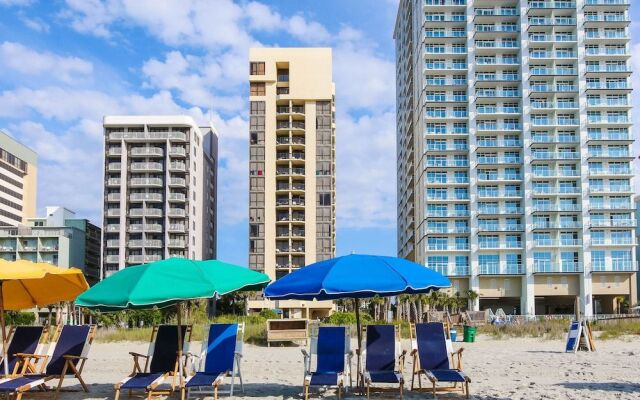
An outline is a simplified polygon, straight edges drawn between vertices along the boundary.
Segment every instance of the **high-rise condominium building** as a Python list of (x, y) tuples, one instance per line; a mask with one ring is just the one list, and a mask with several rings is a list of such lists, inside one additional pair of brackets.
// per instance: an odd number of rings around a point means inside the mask
[(14, 226), (27, 223), (27, 218), (34, 217), (36, 212), (37, 154), (32, 150), (0, 130), (0, 226)]
[(480, 296), (474, 308), (502, 308), (506, 313), (539, 314), (572, 312), (577, 297), (585, 314), (614, 312), (618, 295), (635, 302), (636, 243), (631, 161), (633, 139), (630, 120), (629, 0), (534, 1), (530, 0), (401, 0), (395, 29), (397, 76), (398, 238), (399, 255), (417, 261), (450, 277), (455, 291), (475, 290)]
[(146, 263), (170, 257), (183, 257), (193, 259), (211, 259), (216, 257), (216, 199), (217, 133), (212, 126), (200, 128), (189, 116), (105, 116), (104, 121), (105, 144), (103, 252), (103, 278), (129, 265)]
[[(250, 52), (250, 203), (249, 262), (250, 268), (264, 272), (274, 280), (307, 264), (333, 257), (335, 253), (335, 88), (332, 78), (332, 49), (318, 48), (252, 48)], [(277, 306), (291, 317), (315, 318), (328, 314), (332, 307), (331, 302), (315, 302), (281, 301), (276, 305), (266, 301), (254, 300), (249, 302), (249, 309), (273, 308)]]
[(100, 280), (100, 255), (101, 229), (85, 219), (80, 219), (76, 217), (74, 212), (62, 207), (46, 207), (46, 216), (37, 218), (29, 218), (26, 224), (15, 227), (0, 227), (0, 258), (8, 261), (25, 260), (48, 263), (64, 268), (75, 267), (81, 269), (89, 283), (93, 284)]

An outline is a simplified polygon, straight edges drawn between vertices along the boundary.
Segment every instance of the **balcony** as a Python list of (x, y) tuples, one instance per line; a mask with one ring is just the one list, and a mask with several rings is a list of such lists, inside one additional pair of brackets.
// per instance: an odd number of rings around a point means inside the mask
[(161, 209), (149, 208), (141, 209), (143, 208), (134, 208), (129, 210), (129, 215), (132, 217), (143, 217), (141, 216), (150, 217), (162, 217), (162, 211)]
[(105, 262), (108, 263), (116, 264), (119, 263), (119, 255), (106, 255), (105, 258)]
[(132, 248), (140, 248), (144, 247), (153, 248), (161, 248), (162, 246), (162, 241), (160, 240), (156, 240), (148, 239), (146, 240), (129, 240), (127, 244), (127, 247)]
[(187, 137), (186, 133), (174, 131), (168, 132), (141, 132), (111, 132), (109, 135), (109, 140), (112, 141), (124, 140), (133, 141), (140, 140), (144, 141), (151, 140), (169, 140), (186, 141)]
[(523, 214), (523, 208), (519, 207), (504, 208), (498, 207), (478, 207), (478, 215), (514, 215)]
[(182, 218), (186, 217), (187, 215), (185, 210), (180, 208), (169, 208), (168, 213), (167, 213), (169, 217), (173, 217)]
[(276, 175), (282, 176), (287, 175), (293, 175), (302, 176), (306, 173), (304, 168), (277, 168), (276, 171)]
[(509, 157), (487, 156), (477, 156), (477, 164), (496, 164), (500, 165), (507, 164), (521, 164), (523, 160), (519, 157)]
[(477, 105), (476, 112), (479, 114), (521, 114), (521, 107), (501, 107), (481, 105)]
[(429, 210), (425, 212), (426, 217), (437, 218), (454, 218), (469, 217), (469, 210), (451, 210), (453, 211), (445, 210)]
[(181, 239), (170, 239), (168, 242), (168, 247), (173, 248), (183, 248), (187, 247), (186, 241)]
[(121, 169), (121, 163), (117, 162), (119, 163), (109, 163), (108, 166), (108, 170), (111, 171), (120, 171)]
[(173, 178), (173, 177), (169, 179), (169, 186), (172, 187), (182, 187), (182, 188), (186, 187), (186, 180), (183, 178)]
[(577, 23), (577, 18), (565, 17), (548, 18), (542, 17), (529, 17), (529, 25), (532, 26), (575, 26)]
[(161, 187), (163, 186), (163, 182), (162, 178), (131, 178), (129, 182), (129, 185), (133, 187), (144, 187), (148, 186), (157, 187)]
[(530, 69), (530, 74), (536, 76), (560, 76), (577, 75), (578, 71), (574, 68), (558, 68), (538, 67), (534, 67)]
[(517, 181), (522, 180), (522, 176), (518, 174), (506, 174), (488, 173), (478, 172), (478, 180), (487, 181)]
[(156, 162), (133, 162), (130, 166), (131, 171), (136, 172), (163, 172), (163, 164)]
[(522, 129), (521, 124), (517, 123), (485, 123), (481, 121), (477, 123), (477, 130), (480, 131), (518, 131)]
[(558, 223), (552, 222), (543, 222), (540, 221), (532, 223), (532, 228), (535, 230), (539, 230), (562, 229), (582, 229), (583, 225), (580, 221), (562, 221)]
[(107, 247), (110, 248), (118, 248), (120, 243), (119, 240), (115, 240), (111, 239), (112, 240), (107, 240)]
[(118, 224), (108, 224), (106, 227), (107, 232), (119, 232), (120, 230), (120, 225)]
[(467, 63), (456, 63), (436, 62), (425, 62), (425, 70), (467, 70)]
[(487, 263), (483, 263), (479, 264), (479, 275), (519, 275), (524, 274), (524, 266), (521, 264), (516, 264), (498, 263), (491, 262)]
[(552, 239), (534, 239), (534, 246), (539, 247), (573, 247), (582, 246), (582, 240), (578, 239), (562, 239), (558, 240)]
[(170, 193), (168, 197), (168, 200), (171, 202), (185, 202), (186, 200), (186, 195), (182, 193)]
[(468, 160), (444, 160), (436, 159), (438, 160), (430, 159), (425, 160), (425, 167), (430, 168), (436, 168), (440, 167), (447, 168), (460, 168), (469, 166)]
[(532, 160), (575, 160), (580, 159), (580, 153), (576, 152), (562, 152), (540, 151), (533, 151), (532, 156)]
[(548, 42), (552, 43), (557, 42), (577, 42), (577, 36), (569, 34), (552, 34), (534, 33), (529, 35), (529, 42)]
[(170, 224), (168, 228), (168, 231), (171, 233), (184, 233), (186, 230), (186, 226), (183, 224)]
[(629, 175), (633, 175), (633, 171), (629, 167), (617, 168), (610, 168), (604, 169), (597, 169), (589, 168), (588, 172), (590, 176), (608, 176)]
[(434, 6), (438, 7), (443, 6), (466, 6), (466, 0), (424, 0), (424, 5), (427, 6)]
[(107, 186), (111, 187), (115, 187), (120, 186), (121, 182), (121, 179), (119, 178), (108, 178), (107, 181)]
[(169, 155), (173, 157), (185, 157), (186, 155), (186, 149), (181, 147), (171, 147), (169, 151)]
[(110, 202), (119, 202), (121, 197), (120, 194), (121, 193), (111, 193), (107, 195), (107, 201)]
[(583, 272), (583, 267), (582, 262), (565, 261), (561, 261), (560, 263), (544, 260), (534, 260), (534, 273), (540, 273), (544, 274), (549, 273), (578, 273)]
[(591, 246), (626, 246), (635, 245), (633, 237), (629, 237), (609, 238), (599, 238), (591, 237)]
[(163, 257), (159, 255), (129, 255), (127, 259), (128, 263), (139, 264), (160, 261)]
[(591, 227), (606, 228), (636, 227), (636, 221), (632, 219), (623, 219), (607, 220), (603, 220), (591, 219)]
[(163, 201), (162, 194), (158, 193), (132, 193), (130, 196), (130, 201), (134, 202), (147, 201), (159, 202)]
[(638, 271), (638, 267), (636, 263), (630, 260), (612, 260), (607, 263), (601, 261), (593, 262), (592, 267), (592, 272), (633, 272)]
[(574, 194), (578, 194), (582, 192), (580, 187), (563, 186), (559, 187), (551, 186), (537, 186), (533, 185), (533, 193), (541, 195), (553, 195)]
[(109, 147), (107, 154), (111, 157), (113, 156), (118, 157), (122, 155), (122, 148), (120, 147), (111, 147), (110, 149)]
[(184, 163), (171, 162), (169, 165), (169, 171), (176, 172), (186, 172), (186, 164)]
[(480, 98), (488, 98), (503, 97), (507, 98), (520, 97), (522, 92), (515, 90), (477, 90), (476, 96)]
[(118, 208), (114, 208), (110, 209), (107, 209), (106, 212), (107, 217), (119, 217), (120, 215), (120, 209)]
[(520, 224), (480, 224), (478, 228), (478, 232), (503, 232), (501, 231), (513, 232), (524, 231), (524, 225)]
[(496, 190), (483, 190), (479, 189), (478, 192), (478, 197), (488, 198), (509, 197), (521, 197), (523, 193), (522, 191), (510, 190), (511, 191), (504, 190), (500, 191)]
[(630, 0), (585, 0), (585, 6), (606, 6), (621, 5), (626, 6), (630, 5)]
[(162, 148), (154, 147), (135, 147), (131, 149), (131, 156), (154, 157), (162, 157), (163, 155), (163, 150)]
[(579, 138), (575, 135), (545, 135), (533, 134), (530, 140), (534, 143), (579, 143)]
[(587, 82), (587, 90), (630, 90), (632, 89), (629, 83), (625, 82)]
[(557, 204), (559, 205), (551, 204), (534, 204), (532, 208), (534, 212), (578, 212), (581, 208), (579, 204)]

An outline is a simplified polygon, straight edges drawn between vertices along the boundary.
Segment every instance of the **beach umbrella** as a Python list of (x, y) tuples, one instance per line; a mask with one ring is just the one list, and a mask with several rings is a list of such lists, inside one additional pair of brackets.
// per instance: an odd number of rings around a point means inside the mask
[[(83, 292), (89, 287), (81, 270), (74, 268), (59, 268), (47, 263), (35, 263), (27, 260), (9, 261), (0, 259), (0, 322), (2, 334), (3, 355), (4, 359), (8, 360), (5, 318), (5, 311), (26, 309), (38, 306), (42, 306), (65, 301), (73, 301), (79, 293)], [(8, 362), (4, 361), (4, 374), (8, 375)]]
[(177, 316), (179, 351), (179, 359), (182, 355), (181, 310), (181, 305), (184, 301), (217, 297), (240, 290), (251, 291), (263, 289), (270, 281), (267, 275), (242, 267), (215, 260), (198, 261), (181, 258), (169, 258), (157, 262), (124, 268), (98, 283), (76, 298), (76, 306), (107, 312), (133, 309), (166, 308), (174, 305), (177, 309)]
[[(373, 297), (377, 295), (383, 297), (395, 296), (402, 294), (421, 294), (452, 286), (449, 280), (442, 275), (422, 265), (400, 258), (381, 256), (352, 254), (311, 264), (288, 274), (267, 286), (264, 292), (265, 297), (274, 300), (294, 299), (299, 300), (332, 300), (346, 298), (354, 298), (357, 327), (358, 347), (360, 351), (362, 342), (359, 299)], [(360, 359), (358, 354), (358, 372), (360, 368)]]

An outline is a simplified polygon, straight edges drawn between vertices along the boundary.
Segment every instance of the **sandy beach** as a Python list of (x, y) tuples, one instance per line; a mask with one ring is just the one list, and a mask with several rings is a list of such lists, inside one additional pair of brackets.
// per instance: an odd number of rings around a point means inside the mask
[[(590, 353), (567, 354), (563, 352), (564, 342), (533, 339), (515, 339), (495, 340), (480, 336), (477, 342), (471, 344), (455, 343), (455, 347), (464, 346), (464, 369), (472, 380), (471, 389), (472, 399), (524, 399), (640, 399), (640, 338), (636, 337), (622, 340), (597, 341), (597, 352)], [(238, 393), (237, 399), (287, 399), (300, 398), (303, 368), (300, 347), (274, 347), (270, 348), (246, 345), (242, 365), (245, 387), (244, 394)], [(112, 384), (130, 373), (132, 365), (128, 351), (146, 352), (147, 343), (96, 343), (91, 350), (84, 374), (92, 393), (63, 393), (61, 400), (98, 399), (113, 399)], [(335, 391), (320, 392), (316, 389), (313, 393), (315, 398), (335, 398)], [(410, 384), (411, 360), (409, 357), (405, 370), (406, 389)], [(431, 398), (430, 395), (407, 392), (405, 397), (409, 399)], [(388, 394), (374, 398), (397, 398)], [(445, 395), (441, 397), (460, 397), (453, 395)], [(409, 349), (408, 340), (403, 347)], [(76, 384), (70, 381), (64, 386)], [(346, 398), (358, 398), (348, 394)]]

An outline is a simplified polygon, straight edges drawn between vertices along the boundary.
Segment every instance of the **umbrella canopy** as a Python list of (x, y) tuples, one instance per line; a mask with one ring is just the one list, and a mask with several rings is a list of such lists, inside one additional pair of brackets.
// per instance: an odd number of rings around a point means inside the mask
[[(81, 270), (75, 268), (65, 269), (53, 266), (47, 263), (36, 263), (26, 260), (12, 261), (0, 260), (0, 320), (4, 359), (7, 360), (6, 328), (4, 314), (6, 310), (17, 310), (46, 305), (63, 301), (73, 301), (77, 295), (87, 289), (88, 285)], [(8, 363), (4, 362), (4, 374), (8, 375)]]
[(89, 287), (81, 270), (74, 268), (65, 269), (53, 266), (47, 263), (36, 263), (26, 260), (12, 261), (0, 260), (0, 284), (2, 288), (2, 304), (4, 310), (17, 310), (31, 308), (37, 306), (43, 306), (64, 301), (73, 301), (81, 293)]
[(355, 303), (358, 344), (357, 370), (360, 371), (360, 351), (362, 343), (359, 299), (372, 297), (376, 295), (386, 297), (404, 294), (417, 294), (426, 293), (451, 286), (450, 281), (440, 274), (419, 264), (402, 259), (393, 257), (366, 255), (348, 255), (315, 263), (288, 274), (269, 285), (264, 292), (265, 297), (273, 300), (284, 299), (311, 300), (331, 300), (345, 298), (353, 298)]
[(242, 267), (214, 260), (197, 261), (180, 258), (170, 258), (157, 262), (125, 268), (100, 282), (79, 296), (76, 301), (76, 305), (103, 311), (115, 311), (129, 309), (147, 309), (156, 306), (160, 308), (171, 306), (183, 301), (216, 297), (239, 290), (251, 291), (263, 289), (271, 281), (267, 275)]
[(331, 300), (343, 298), (369, 298), (376, 295), (388, 297), (403, 294), (412, 294), (427, 293), (433, 290), (452, 286), (448, 279), (440, 274), (419, 264), (395, 257), (364, 255), (348, 255), (315, 263), (288, 274), (274, 282), (265, 289), (264, 296), (272, 300), (283, 299), (312, 300)]

